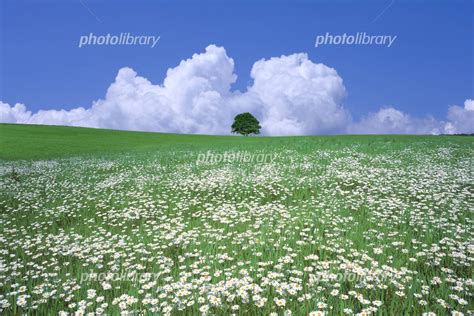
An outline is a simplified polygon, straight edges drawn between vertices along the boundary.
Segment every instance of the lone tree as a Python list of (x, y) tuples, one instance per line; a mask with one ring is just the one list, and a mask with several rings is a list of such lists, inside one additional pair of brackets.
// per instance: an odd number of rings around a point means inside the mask
[(250, 113), (246, 112), (244, 113), (238, 114), (234, 119), (234, 121), (231, 127), (232, 129), (232, 133), (237, 133), (242, 135), (247, 136), (250, 134), (260, 134), (260, 131), (261, 127), (258, 120)]

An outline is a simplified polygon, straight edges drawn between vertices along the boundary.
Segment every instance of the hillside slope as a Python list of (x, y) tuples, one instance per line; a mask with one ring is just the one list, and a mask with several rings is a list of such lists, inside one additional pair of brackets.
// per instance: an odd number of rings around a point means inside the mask
[(390, 148), (396, 149), (407, 145), (414, 146), (419, 145), (424, 147), (427, 141), (431, 144), (437, 144), (451, 142), (474, 146), (473, 137), (439, 136), (400, 135), (354, 135), (279, 137), (250, 137), (193, 135), (126, 131), (58, 126), (7, 124), (0, 124), (0, 160), (43, 159), (51, 159), (65, 157), (90, 155), (99, 156), (136, 152), (141, 153), (154, 152), (164, 150), (231, 150), (236, 149), (245, 150), (272, 149), (277, 147), (299, 149), (303, 151), (309, 151), (317, 149), (336, 149), (342, 146), (356, 144), (365, 147), (367, 151), (382, 150), (382, 147), (373, 146), (378, 143), (390, 144)]

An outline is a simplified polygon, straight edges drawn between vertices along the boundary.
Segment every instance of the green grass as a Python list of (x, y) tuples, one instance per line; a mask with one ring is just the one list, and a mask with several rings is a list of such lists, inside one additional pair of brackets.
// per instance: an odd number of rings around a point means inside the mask
[(317, 146), (323, 149), (337, 148), (355, 143), (376, 150), (379, 143), (391, 143), (392, 150), (408, 145), (428, 141), (433, 144), (442, 144), (446, 142), (463, 144), (469, 146), (473, 146), (473, 137), (443, 136), (422, 136), (400, 135), (391, 136), (383, 135), (367, 136), (361, 135), (302, 137), (253, 137), (189, 135), (142, 132), (136, 132), (61, 126), (28, 125), (14, 124), (0, 124), (0, 159), (9, 161), (16, 160), (52, 159), (76, 156), (106, 156), (112, 154), (137, 153), (147, 153), (165, 150), (224, 149), (238, 148), (243, 149), (258, 146), (265, 148), (307, 148), (307, 146)]
[[(323, 311), (331, 315), (342, 315), (347, 307), (356, 313), (373, 306), (377, 315), (417, 315), (430, 311), (442, 315), (457, 311), (472, 312), (472, 264), (474, 185), (473, 159), (474, 141), (473, 137), (396, 135), (291, 137), (235, 137), (146, 133), (67, 127), (0, 124), (0, 315), (47, 315), (65, 311), (73, 314), (81, 301), (91, 305), (83, 310), (101, 312), (101, 303), (107, 303), (105, 314), (118, 314), (120, 297), (130, 300), (123, 309), (131, 313), (162, 314), (164, 306), (172, 306), (172, 315), (196, 315), (203, 306), (210, 306), (209, 314), (224, 315), (232, 313), (232, 306), (238, 305), (237, 315), (265, 315), (290, 311), (295, 315), (306, 315), (312, 311)], [(273, 163), (220, 162), (199, 165), (196, 158), (209, 151), (215, 154), (230, 152), (278, 155)], [(154, 281), (124, 280), (108, 281), (112, 289), (104, 289), (101, 280), (81, 280), (88, 273), (135, 271), (153, 273)], [(360, 273), (365, 279), (344, 279), (346, 274)], [(92, 289), (104, 299), (100, 302), (86, 293)], [(278, 307), (273, 299), (286, 299), (285, 307)], [(257, 307), (258, 296), (267, 300), (262, 307)], [(222, 300), (212, 306), (212, 295)], [(157, 304), (146, 304), (148, 298), (157, 300)], [(378, 282), (366, 277), (383, 276)], [(25, 293), (27, 304), (20, 307)], [(239, 294), (248, 293), (248, 301)], [(439, 277), (441, 284), (432, 284)]]
[(7, 124), (0, 124), (0, 159), (8, 160), (25, 159), (48, 159), (81, 155), (98, 155), (117, 154), (133, 152), (147, 152), (166, 149), (186, 147), (194, 147), (199, 142), (219, 144), (224, 144), (230, 140), (226, 137), (222, 137), (187, 135), (123, 131), (74, 127)]

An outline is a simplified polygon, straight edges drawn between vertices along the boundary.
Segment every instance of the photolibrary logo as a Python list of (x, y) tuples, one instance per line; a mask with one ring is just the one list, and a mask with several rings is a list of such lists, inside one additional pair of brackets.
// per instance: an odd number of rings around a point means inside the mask
[(340, 272), (332, 273), (319, 272), (310, 275), (310, 283), (329, 282), (336, 282), (340, 283), (345, 282), (352, 282), (370, 284), (374, 283), (379, 284), (385, 284), (390, 281), (394, 280), (394, 276), (389, 275), (385, 274), (374, 275), (370, 275), (362, 273), (357, 273), (350, 271), (338, 271)]
[(196, 164), (205, 164), (222, 163), (220, 162), (229, 163), (273, 163), (278, 155), (275, 153), (252, 153), (245, 151), (225, 151), (222, 153), (218, 153), (207, 151), (207, 154), (199, 153), (197, 159)]
[(129, 33), (121, 33), (118, 35), (112, 35), (109, 33), (105, 35), (94, 35), (93, 33), (89, 33), (89, 35), (84, 35), (80, 36), (78, 48), (82, 48), (84, 46), (97, 45), (101, 46), (105, 45), (116, 46), (134, 46), (132, 45), (148, 46), (154, 48), (160, 39), (160, 36), (148, 35), (133, 35)]
[(324, 45), (382, 45), (387, 47), (391, 47), (397, 37), (395, 34), (394, 36), (388, 35), (369, 35), (365, 32), (358, 32), (354, 35), (349, 35), (345, 33), (341, 35), (331, 35), (327, 31), (325, 35), (317, 35), (315, 43), (315, 48)]
[(151, 281), (149, 280), (157, 281), (163, 273), (141, 273), (134, 271), (122, 271), (120, 272), (103, 272), (99, 273), (93, 272), (89, 272), (81, 273), (80, 279), (80, 283), (93, 282), (114, 282), (118, 281), (125, 282), (138, 282), (143, 283), (143, 281)]

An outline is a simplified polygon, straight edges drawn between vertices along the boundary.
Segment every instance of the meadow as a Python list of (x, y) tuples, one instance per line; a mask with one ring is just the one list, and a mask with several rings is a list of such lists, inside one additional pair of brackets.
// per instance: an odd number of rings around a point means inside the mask
[[(450, 136), (398, 136), (234, 137), (146, 133), (63, 127), (0, 124), (0, 315), (11, 315), (373, 315), (470, 315), (474, 312), (473, 285), (474, 138)], [(205, 156), (237, 155), (266, 155), (264, 161), (235, 159), (201, 159)]]

